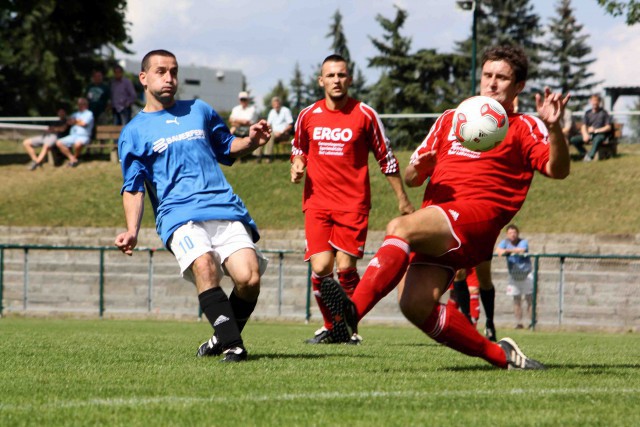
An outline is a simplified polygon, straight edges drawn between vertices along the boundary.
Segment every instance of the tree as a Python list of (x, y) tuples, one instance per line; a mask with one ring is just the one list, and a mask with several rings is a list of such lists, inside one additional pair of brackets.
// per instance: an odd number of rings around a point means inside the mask
[[(423, 49), (411, 54), (411, 39), (403, 36), (400, 32), (408, 15), (405, 11), (396, 6), (396, 17), (392, 20), (379, 15), (375, 18), (385, 30), (381, 40), (370, 38), (379, 54), (369, 59), (369, 66), (382, 69), (381, 77), (369, 90), (369, 103), (381, 113), (413, 113), (440, 112), (457, 104), (461, 97), (456, 87), (452, 83), (461, 72), (465, 73), (468, 68), (461, 71), (460, 62), (455, 55), (438, 53), (435, 49)], [(404, 146), (414, 146), (416, 140), (425, 134), (425, 121), (401, 118), (388, 121), (387, 134), (394, 143)]]
[(556, 8), (556, 16), (550, 18), (546, 41), (542, 46), (544, 62), (540, 70), (540, 75), (547, 85), (562, 93), (571, 93), (573, 104), (577, 104), (581, 101), (585, 101), (591, 94), (594, 87), (602, 82), (591, 80), (594, 74), (588, 71), (589, 65), (595, 62), (595, 58), (588, 59), (592, 49), (585, 43), (589, 36), (582, 33), (583, 25), (577, 23), (570, 0), (560, 0)]
[(105, 66), (104, 60), (113, 58), (114, 48), (130, 54), (126, 47), (131, 41), (125, 19), (126, 0), (106, 0), (98, 2), (65, 2), (57, 0), (3, 0), (0, 12), (0, 109), (0, 115), (35, 115), (52, 114), (61, 102), (71, 103), (74, 97), (80, 96), (93, 68)]
[(332, 52), (343, 56), (347, 62), (348, 68), (353, 78), (351, 87), (350, 88), (350, 97), (359, 98), (365, 93), (365, 83), (364, 75), (351, 58), (350, 52), (347, 45), (347, 41), (342, 23), (342, 16), (339, 10), (336, 10), (333, 16), (333, 21), (327, 34), (326, 37), (332, 39), (331, 48)]
[(629, 26), (640, 22), (640, 1), (636, 0), (621, 1), (609, 0), (598, 0), (598, 4), (604, 8), (607, 13), (615, 17), (627, 14), (626, 15), (626, 22)]
[[(477, 0), (477, 56), (476, 60), (477, 66), (476, 75), (478, 75), (481, 66), (480, 59), (485, 48), (493, 45), (516, 44), (522, 47), (527, 54), (529, 61), (529, 74), (528, 83), (519, 99), (521, 109), (533, 109), (534, 105), (533, 93), (540, 90), (533, 85), (538, 76), (538, 66), (541, 61), (539, 52), (540, 44), (536, 41), (541, 34), (540, 23), (540, 18), (533, 10), (533, 5), (527, 0)], [(456, 51), (466, 57), (470, 68), (471, 44), (473, 39), (469, 38), (457, 43)], [(466, 83), (468, 78), (459, 83), (469, 88), (471, 87)]]
[(296, 117), (299, 113), (306, 105), (304, 98), (304, 79), (298, 62), (296, 62), (292, 79), (290, 81), (291, 93), (289, 98), (291, 105), (291, 110), (294, 117)]
[(283, 104), (287, 103), (289, 98), (289, 91), (282, 81), (283, 80), (278, 80), (276, 85), (263, 99), (263, 104), (265, 108), (265, 112), (268, 113), (271, 108), (271, 99), (276, 96), (280, 98)]

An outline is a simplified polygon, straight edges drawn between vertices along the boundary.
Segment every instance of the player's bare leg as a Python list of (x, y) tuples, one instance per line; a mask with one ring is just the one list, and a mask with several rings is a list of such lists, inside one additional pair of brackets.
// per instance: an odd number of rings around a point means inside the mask
[(491, 272), (491, 260), (486, 261), (481, 263), (475, 268), (480, 288), (480, 297), (485, 313), (486, 318), (485, 333), (488, 339), (495, 342), (497, 340), (497, 336), (494, 322), (495, 300), (495, 288), (492, 281)]

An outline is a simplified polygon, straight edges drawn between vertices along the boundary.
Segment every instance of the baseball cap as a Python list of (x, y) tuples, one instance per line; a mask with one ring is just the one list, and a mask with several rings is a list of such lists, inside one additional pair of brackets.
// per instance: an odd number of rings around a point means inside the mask
[(239, 92), (238, 97), (240, 99), (248, 99), (249, 97), (249, 96), (248, 92), (244, 91), (240, 91), (242, 92)]

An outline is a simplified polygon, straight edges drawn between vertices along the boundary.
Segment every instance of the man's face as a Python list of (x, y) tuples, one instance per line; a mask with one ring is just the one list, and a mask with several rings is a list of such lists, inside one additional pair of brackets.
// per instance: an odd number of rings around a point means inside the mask
[(337, 62), (329, 61), (322, 66), (321, 75), (319, 78), (319, 85), (324, 88), (326, 96), (335, 100), (341, 99), (347, 96), (348, 90), (351, 84), (352, 80), (348, 73), (346, 62)]
[(140, 73), (139, 77), (141, 84), (145, 87), (145, 91), (163, 104), (163, 105), (172, 102), (177, 91), (178, 83), (177, 79), (178, 73), (178, 64), (174, 57), (158, 55), (154, 55), (149, 60), (149, 65), (148, 70)]
[(598, 111), (600, 107), (600, 98), (598, 97), (592, 96), (589, 101), (592, 109), (594, 111)]
[(273, 101), (272, 99), (271, 105), (274, 110), (279, 111), (281, 104), (279, 100), (275, 99)]
[(83, 111), (87, 109), (88, 107), (88, 101), (85, 99), (79, 99), (77, 102), (77, 104), (79, 111)]
[(113, 71), (115, 80), (119, 80), (122, 79), (123, 75), (123, 70), (119, 68), (115, 68)]
[(494, 99), (501, 103), (508, 113), (513, 110), (513, 102), (515, 98), (524, 88), (525, 82), (520, 82), (516, 83), (514, 73), (512, 67), (506, 62), (501, 60), (499, 61), (488, 61), (483, 65), (480, 86), (480, 94)]
[(92, 75), (92, 82), (95, 84), (99, 84), (103, 82), (103, 76), (102, 72), (98, 71), (95, 71)]
[(507, 238), (512, 242), (516, 242), (518, 239), (519, 238), (519, 234), (518, 230), (511, 228), (507, 230)]

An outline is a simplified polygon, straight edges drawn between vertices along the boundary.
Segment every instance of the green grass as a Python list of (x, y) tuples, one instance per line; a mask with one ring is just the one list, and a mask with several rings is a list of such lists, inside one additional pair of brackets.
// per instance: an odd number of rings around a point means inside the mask
[[(0, 175), (3, 189), (0, 193), (0, 217), (4, 226), (68, 226), (91, 227), (124, 227), (124, 220), (119, 192), (121, 185), (120, 165), (101, 160), (90, 159), (74, 169), (46, 167), (33, 173), (26, 170), (27, 156), (9, 153), (12, 147), (14, 152), (18, 144), (6, 141), (0, 144)], [(565, 181), (554, 181), (539, 176), (535, 178), (526, 203), (516, 218), (517, 223), (528, 233), (636, 233), (640, 228), (640, 197), (636, 196), (640, 180), (640, 144), (620, 145), (621, 156), (611, 160), (591, 163), (573, 162), (571, 175)], [(223, 170), (236, 191), (242, 197), (261, 229), (303, 229), (303, 219), (301, 208), (302, 186), (289, 183), (289, 163), (283, 159), (270, 164), (239, 163)], [(371, 161), (371, 174), (373, 205), (370, 220), (370, 229), (383, 230), (390, 219), (397, 215), (397, 203), (387, 182), (375, 164)], [(423, 188), (409, 189), (409, 196), (416, 206), (420, 205)], [(153, 216), (148, 204), (142, 227), (154, 228)], [(406, 165), (410, 152), (397, 152), (401, 165)]]
[(510, 331), (526, 353), (547, 363), (549, 370), (524, 372), (499, 370), (479, 359), (465, 357), (432, 341), (411, 327), (362, 326), (361, 333), (366, 338), (362, 346), (309, 346), (301, 342), (312, 333), (312, 326), (251, 322), (245, 332), (245, 342), (251, 352), (248, 363), (224, 366), (217, 358), (195, 359), (195, 348), (211, 332), (207, 322), (42, 319), (11, 317), (0, 320), (2, 331), (0, 353), (0, 418), (2, 426), (39, 425), (179, 426), (186, 425), (292, 426), (308, 425), (393, 426), (422, 425), (572, 425), (640, 425), (637, 403), (640, 396), (640, 337), (636, 334), (616, 334)]

